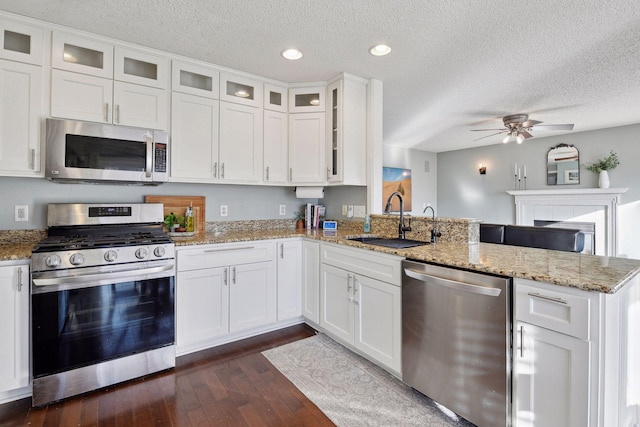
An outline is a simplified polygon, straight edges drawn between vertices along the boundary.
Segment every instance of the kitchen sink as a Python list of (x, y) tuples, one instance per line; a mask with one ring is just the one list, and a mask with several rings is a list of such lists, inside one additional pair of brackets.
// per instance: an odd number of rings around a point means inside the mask
[(407, 239), (393, 238), (364, 237), (363, 237), (354, 238), (348, 239), (349, 240), (367, 244), (392, 248), (400, 249), (426, 245), (430, 243), (428, 242)]

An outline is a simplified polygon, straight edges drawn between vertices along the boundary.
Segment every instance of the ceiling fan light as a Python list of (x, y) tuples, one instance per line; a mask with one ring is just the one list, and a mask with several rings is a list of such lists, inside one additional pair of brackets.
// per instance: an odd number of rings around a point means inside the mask
[(506, 144), (507, 143), (510, 141), (510, 135), (509, 135), (505, 136), (505, 137), (502, 142)]
[(516, 140), (517, 144), (521, 144), (525, 139), (524, 135), (518, 134), (516, 138)]

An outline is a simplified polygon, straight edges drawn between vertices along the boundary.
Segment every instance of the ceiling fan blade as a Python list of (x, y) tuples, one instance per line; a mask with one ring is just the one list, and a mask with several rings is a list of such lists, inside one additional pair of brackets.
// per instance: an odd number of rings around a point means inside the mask
[(574, 124), (544, 124), (542, 125), (535, 125), (532, 127), (536, 130), (573, 130), (574, 126)]
[(542, 123), (541, 121), (533, 120), (528, 120), (524, 122), (523, 122), (521, 126), (524, 128), (528, 128), (538, 124)]
[(520, 133), (525, 139), (528, 139), (534, 137), (529, 132), (523, 129)]
[(506, 131), (506, 129), (502, 128), (498, 129), (472, 129), (469, 131)]
[(507, 132), (507, 130), (502, 130), (504, 131), (499, 132), (489, 135), (478, 138), (472, 141), (477, 141), (482, 139), (487, 138)]

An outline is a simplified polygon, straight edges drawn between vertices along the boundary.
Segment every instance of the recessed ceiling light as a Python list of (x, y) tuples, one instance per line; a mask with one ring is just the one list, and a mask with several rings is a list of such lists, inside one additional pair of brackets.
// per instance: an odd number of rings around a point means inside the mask
[(242, 89), (235, 92), (235, 95), (239, 97), (246, 98), (250, 96), (249, 92), (247, 92), (247, 91)]
[(380, 44), (373, 46), (369, 51), (372, 55), (377, 56), (384, 56), (390, 53), (391, 49), (388, 45), (384, 44)]
[(310, 105), (317, 106), (321, 105), (320, 104), (320, 100), (318, 99), (313, 99), (310, 101)]
[(290, 48), (283, 51), (281, 54), (285, 59), (292, 60), (297, 60), (301, 58), (302, 58), (302, 54), (299, 50), (294, 48)]

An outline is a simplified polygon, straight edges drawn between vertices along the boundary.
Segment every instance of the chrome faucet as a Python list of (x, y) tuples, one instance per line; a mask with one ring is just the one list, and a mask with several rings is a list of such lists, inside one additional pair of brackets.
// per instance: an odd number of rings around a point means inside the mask
[(437, 231), (436, 226), (435, 214), (435, 210), (430, 206), (426, 206), (423, 211), (424, 214), (427, 210), (427, 209), (431, 209), (432, 213), (432, 223), (431, 238), (431, 242), (436, 244), (438, 236), (439, 237), (441, 237), (441, 233)]
[(405, 231), (412, 231), (411, 226), (411, 218), (409, 218), (409, 225), (405, 227), (404, 220), (404, 201), (401, 193), (396, 191), (389, 196), (385, 209), (384, 213), (389, 214), (391, 207), (391, 202), (394, 196), (398, 197), (400, 205), (400, 213), (398, 229), (398, 237), (401, 239), (405, 239)]

